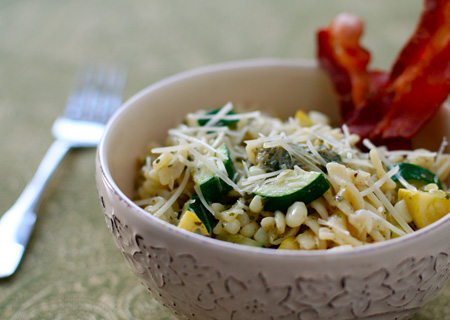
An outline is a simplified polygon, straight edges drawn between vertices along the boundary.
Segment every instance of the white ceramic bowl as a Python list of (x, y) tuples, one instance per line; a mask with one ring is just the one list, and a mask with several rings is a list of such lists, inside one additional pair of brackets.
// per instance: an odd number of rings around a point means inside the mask
[[(228, 102), (255, 103), (283, 117), (291, 116), (298, 109), (323, 111), (337, 121), (338, 109), (327, 77), (313, 63), (289, 60), (253, 60), (214, 65), (174, 76), (150, 86), (131, 98), (111, 120), (98, 150), (97, 165), (97, 183), (108, 226), (120, 251), (143, 285), (163, 304), (185, 319), (407, 319), (434, 297), (448, 280), (450, 273), (450, 215), (440, 221), (410, 235), (396, 239), (347, 251), (288, 251), (249, 247), (218, 241), (179, 229), (149, 215), (132, 202), (137, 157), (142, 154), (150, 141), (164, 141), (168, 129), (178, 124), (186, 113), (198, 109), (218, 108)], [(443, 107), (439, 115), (417, 139), (429, 147), (437, 148), (443, 135), (449, 136), (449, 111)]]

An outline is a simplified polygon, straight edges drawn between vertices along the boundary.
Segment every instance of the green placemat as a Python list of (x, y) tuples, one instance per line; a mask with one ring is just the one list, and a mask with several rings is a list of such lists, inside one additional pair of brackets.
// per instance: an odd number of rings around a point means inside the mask
[[(52, 139), (49, 128), (62, 110), (78, 66), (84, 61), (105, 60), (121, 61), (129, 67), (129, 78), (125, 97), (162, 78), (181, 71), (213, 63), (241, 59), (273, 57), (315, 59), (315, 32), (318, 27), (325, 25), (338, 13), (345, 11), (360, 15), (366, 22), (367, 29), (364, 42), (374, 55), (373, 66), (387, 69), (415, 26), (423, 2), (408, 0), (380, 0), (376, 1), (342, 0), (275, 1), (263, 0), (192, 0), (142, 0), (124, 1), (115, 0), (67, 1), (47, 0), (1, 0), (0, 5), (0, 144), (2, 152), (0, 160), (0, 212), (5, 212), (13, 203), (34, 173)], [(94, 176), (95, 150), (79, 150), (70, 153), (59, 169), (45, 195), (34, 234), (18, 272), (11, 278), (0, 281), (0, 319), (175, 319), (169, 312), (149, 296), (128, 268), (114, 245), (97, 198)], [(448, 284), (439, 296), (412, 319), (450, 319), (449, 301), (450, 289)]]

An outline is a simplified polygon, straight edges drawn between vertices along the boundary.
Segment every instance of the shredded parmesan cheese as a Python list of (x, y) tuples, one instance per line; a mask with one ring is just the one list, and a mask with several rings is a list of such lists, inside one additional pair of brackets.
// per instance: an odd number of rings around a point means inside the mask
[(396, 166), (386, 173), (378, 180), (372, 185), (368, 188), (360, 192), (360, 195), (364, 197), (371, 193), (372, 193), (376, 190), (374, 189), (380, 189), (383, 185), (384, 184), (391, 179), (391, 177), (395, 175), (399, 170), (399, 168), (400, 167)]
[(154, 213), (154, 216), (159, 217), (165, 213), (167, 209), (169, 209), (175, 202), (181, 194), (186, 186), (190, 175), (189, 170), (185, 170), (185, 174), (183, 179), (180, 185), (172, 195), (163, 206)]
[[(307, 125), (292, 117), (284, 121), (259, 111), (249, 112), (235, 112), (233, 103), (229, 102), (219, 109), (212, 112), (201, 110), (187, 115), (184, 123), (168, 131), (167, 145), (154, 147), (139, 159), (141, 167), (139, 172), (135, 203), (154, 216), (177, 225), (187, 207), (192, 203), (203, 207), (200, 220), (209, 217), (212, 221), (204, 221), (211, 229), (211, 237), (219, 237), (226, 240), (228, 236), (240, 237), (266, 247), (283, 246), (284, 241), (291, 241), (293, 246), (302, 250), (323, 249), (346, 249), (386, 240), (413, 232), (415, 227), (414, 217), (404, 199), (399, 201), (398, 188), (405, 188), (412, 192), (442, 192), (435, 183), (422, 187), (411, 180), (405, 180), (399, 164), (408, 162), (425, 167), (445, 183), (450, 172), (450, 154), (443, 153), (448, 143), (445, 137), (438, 151), (434, 152), (425, 149), (388, 151), (384, 146), (377, 146), (367, 139), (361, 141), (370, 152), (364, 152), (354, 146), (360, 141), (358, 136), (351, 133), (348, 127), (332, 128), (325, 116), (316, 112), (302, 113), (307, 119)], [(321, 191), (308, 185), (320, 180), (323, 185)], [(265, 188), (275, 188), (276, 192), (263, 194)], [(314, 176), (311, 180), (301, 180), (305, 175)], [(274, 201), (275, 209), (269, 206), (267, 201)], [(304, 196), (315, 192), (319, 193), (310, 198)]]

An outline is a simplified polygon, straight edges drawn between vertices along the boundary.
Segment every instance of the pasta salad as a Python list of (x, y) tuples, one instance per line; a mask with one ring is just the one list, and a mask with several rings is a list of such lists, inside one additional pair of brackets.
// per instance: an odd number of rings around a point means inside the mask
[(270, 248), (300, 250), (349, 248), (387, 240), (413, 232), (439, 219), (450, 211), (450, 198), (445, 185), (450, 169), (450, 155), (443, 152), (446, 142), (435, 152), (423, 149), (390, 151), (384, 147), (377, 147), (367, 139), (362, 140), (363, 149), (355, 147), (360, 141), (359, 135), (349, 133), (347, 126), (331, 127), (328, 117), (321, 113), (299, 111), (289, 119), (283, 120), (260, 111), (241, 110), (230, 103), (214, 111), (203, 110), (187, 114), (183, 123), (168, 131), (167, 144), (163, 146), (150, 145), (148, 152), (140, 158), (135, 202), (149, 213), (176, 226), (205, 236), (240, 244)]

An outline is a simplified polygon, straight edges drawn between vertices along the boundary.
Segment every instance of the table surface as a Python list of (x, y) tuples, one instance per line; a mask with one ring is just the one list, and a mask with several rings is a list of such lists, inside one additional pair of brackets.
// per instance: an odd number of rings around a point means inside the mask
[[(52, 123), (62, 111), (77, 68), (86, 61), (119, 61), (127, 65), (129, 75), (124, 98), (128, 98), (141, 89), (164, 77), (193, 68), (224, 61), (269, 57), (315, 59), (315, 31), (326, 24), (338, 13), (347, 12), (359, 15), (367, 23), (363, 43), (373, 54), (372, 66), (387, 70), (414, 29), (422, 7), (422, 0), (381, 0), (375, 1), (341, 0), (326, 1), (310, 0), (286, 0), (280, 1), (258, 0), (163, 0), (92, 0), (88, 1), (72, 0), (2, 0), (0, 4), (0, 144), (2, 155), (0, 159), (0, 212), (5, 212), (12, 205), (34, 173), (40, 161), (53, 140), (50, 130)], [(38, 221), (21, 265), (14, 276), (0, 281), (0, 319), (176, 319), (167, 310), (149, 296), (125, 264), (107, 228), (97, 195), (94, 177), (95, 149), (71, 151), (60, 166), (46, 191), (38, 213)], [(441, 294), (415, 315), (413, 319), (450, 319), (450, 286), (446, 285)]]

